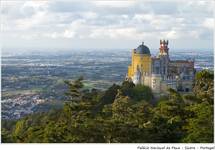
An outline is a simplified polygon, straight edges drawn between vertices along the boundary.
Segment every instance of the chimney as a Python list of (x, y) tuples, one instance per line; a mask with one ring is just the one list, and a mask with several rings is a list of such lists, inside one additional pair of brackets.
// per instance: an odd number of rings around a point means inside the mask
[(160, 54), (167, 54), (168, 56), (168, 49), (169, 51), (168, 44), (168, 40), (164, 41), (166, 40), (160, 40), (160, 46), (159, 51), (160, 49)]

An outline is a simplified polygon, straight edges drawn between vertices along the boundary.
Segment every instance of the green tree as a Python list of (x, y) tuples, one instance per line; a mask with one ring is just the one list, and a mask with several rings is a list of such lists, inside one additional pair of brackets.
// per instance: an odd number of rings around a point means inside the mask
[(189, 115), (191, 116), (187, 119), (187, 123), (188, 124), (184, 125), (184, 129), (185, 129), (187, 134), (186, 135), (183, 139), (182, 142), (193, 143), (211, 143), (213, 142), (214, 134), (213, 136), (214, 131), (213, 112), (213, 106), (205, 102), (201, 102), (203, 103), (191, 105), (188, 107), (187, 107)]
[(121, 86), (120, 89), (122, 92), (124, 96), (130, 96), (131, 98), (133, 87), (134, 89), (135, 85), (133, 82), (128, 81), (124, 81)]
[(13, 134), (14, 138), (18, 141), (16, 142), (24, 142), (26, 127), (26, 122), (23, 118), (22, 120), (19, 120), (16, 124)]
[(183, 125), (184, 125), (186, 116), (186, 112), (184, 108), (185, 104), (182, 97), (179, 93), (172, 89), (171, 90), (170, 88), (168, 96), (169, 95), (167, 100), (160, 101), (154, 109), (155, 112), (151, 122), (152, 122), (152, 132), (154, 136), (154, 140), (157, 142), (164, 142), (168, 143), (175, 142), (180, 142), (185, 133), (182, 129)]
[(78, 79), (73, 82), (67, 81), (65, 81), (65, 83), (68, 87), (68, 91), (64, 94), (66, 94), (67, 97), (68, 95), (69, 100), (71, 100), (75, 101), (80, 100), (82, 95), (81, 91), (84, 85), (83, 86), (82, 80), (83, 82), (83, 77), (79, 77)]
[(148, 86), (140, 85), (136, 85), (132, 90), (131, 98), (138, 101), (143, 100), (151, 101), (153, 97), (152, 91), (151, 90)]
[(196, 74), (194, 86), (193, 90), (195, 95), (196, 95), (196, 97), (200, 99), (202, 101), (206, 101), (212, 104), (214, 103), (214, 75), (212, 71), (206, 70), (202, 70), (204, 71), (201, 71)]
[(130, 106), (132, 105), (132, 101), (128, 98), (130, 97), (117, 97), (119, 98), (115, 99), (114, 103), (112, 105), (112, 111), (113, 115), (112, 113), (114, 119), (121, 120), (127, 120), (129, 116), (132, 112), (132, 108)]
[(6, 130), (5, 128), (1, 128), (1, 137), (2, 143), (13, 143), (14, 140), (12, 136), (11, 135), (10, 131)]

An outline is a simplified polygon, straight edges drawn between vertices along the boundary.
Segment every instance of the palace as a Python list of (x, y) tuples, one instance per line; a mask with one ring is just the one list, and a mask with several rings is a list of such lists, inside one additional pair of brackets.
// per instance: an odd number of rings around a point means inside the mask
[(132, 56), (131, 65), (128, 66), (128, 73), (126, 77), (126, 80), (133, 81), (134, 84), (142, 84), (150, 87), (155, 94), (165, 94), (169, 88), (175, 89), (176, 91), (183, 92), (191, 92), (195, 73), (194, 65), (194, 61), (190, 60), (170, 60), (169, 54), (168, 41), (162, 40), (160, 40), (160, 44), (159, 53), (156, 57), (152, 57), (149, 48), (143, 43), (137, 47), (138, 48), (132, 50)]

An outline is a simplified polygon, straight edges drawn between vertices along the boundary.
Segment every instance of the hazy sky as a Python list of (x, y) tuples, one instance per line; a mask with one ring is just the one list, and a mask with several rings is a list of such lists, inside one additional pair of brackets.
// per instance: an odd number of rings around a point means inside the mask
[(214, 26), (213, 11), (214, 5), (213, 0), (206, 0), (202, 1), (196, 0), (133, 0), (110, 1), (100, 0), (95, 1), (91, 0), (39, 0), (30, 1), (18, 0), (1, 0), (1, 33), (3, 50), (10, 49), (16, 50), (21, 49), (41, 50), (42, 49), (101, 49), (135, 48), (143, 41), (152, 49), (158, 49), (160, 39), (168, 39), (170, 44), (170, 48), (175, 49), (213, 49), (213, 30)]

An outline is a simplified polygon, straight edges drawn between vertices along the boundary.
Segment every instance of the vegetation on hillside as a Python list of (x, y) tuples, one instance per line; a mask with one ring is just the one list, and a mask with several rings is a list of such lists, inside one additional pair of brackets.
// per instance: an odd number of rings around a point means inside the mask
[(178, 143), (182, 142), (189, 143), (208, 143), (213, 142), (214, 133), (213, 110), (214, 105), (213, 90), (214, 76), (212, 72), (204, 70), (197, 73), (192, 94), (182, 95), (172, 89), (169, 90), (169, 94), (165, 97), (161, 97), (156, 104), (152, 103), (153, 95), (149, 87), (141, 85), (136, 86), (132, 83), (125, 81), (120, 85), (113, 85), (105, 91), (99, 91), (95, 89), (89, 90), (85, 90), (82, 82), (83, 78), (80, 78), (73, 82), (65, 82), (68, 87), (67, 98), (62, 109), (52, 110), (48, 112), (33, 114), (16, 121), (10, 121), (2, 120), (2, 143), (16, 142), (27, 143), (78, 143)]

